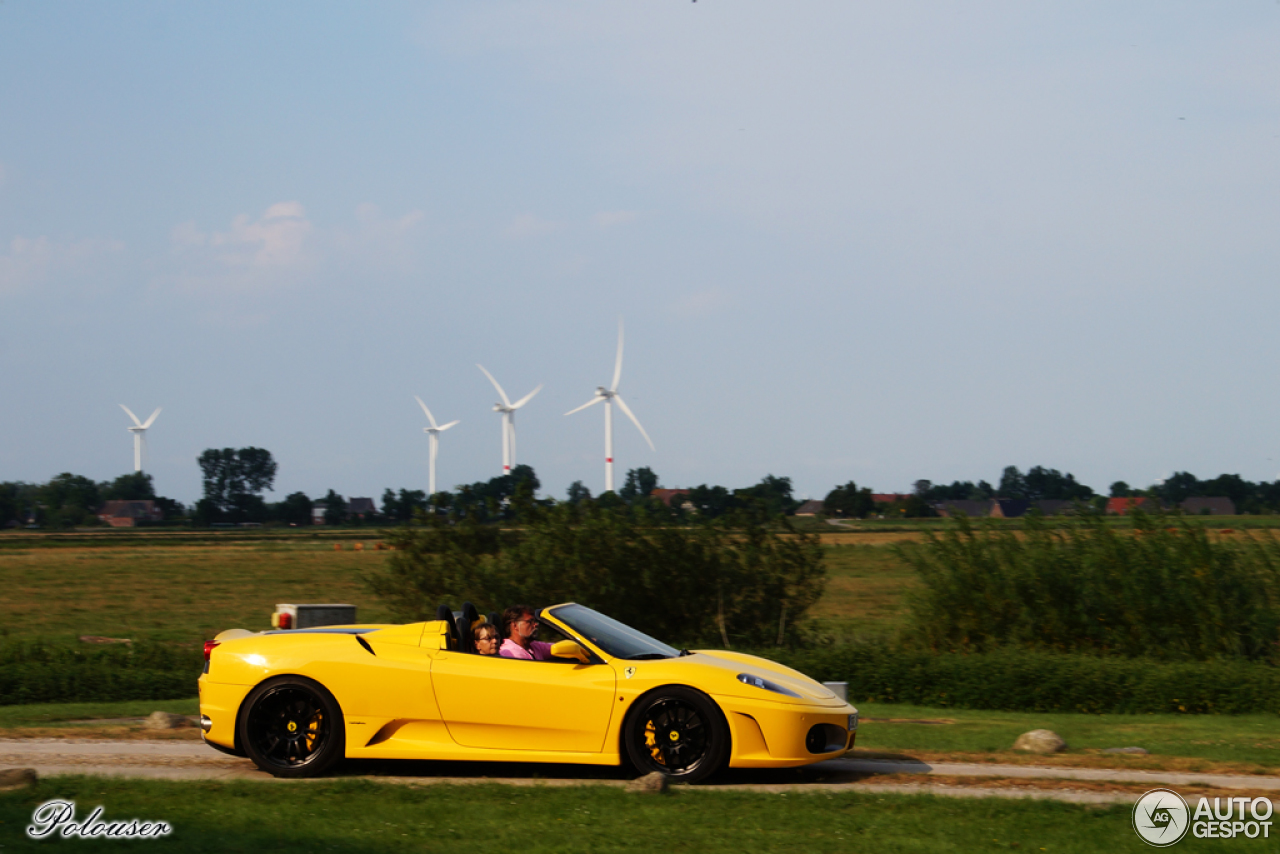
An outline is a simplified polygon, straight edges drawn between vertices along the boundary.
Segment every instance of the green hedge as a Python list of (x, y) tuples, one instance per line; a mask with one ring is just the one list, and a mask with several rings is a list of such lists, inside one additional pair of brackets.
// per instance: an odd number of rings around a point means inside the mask
[(1280, 713), (1280, 668), (1235, 660), (1203, 662), (1159, 662), (1150, 660), (1010, 650), (970, 655), (907, 651), (869, 644), (810, 650), (764, 650), (760, 654), (795, 668), (820, 681), (847, 681), (851, 701), (905, 703), (924, 706), (1016, 711), (1107, 713)]
[[(1237, 661), (1175, 663), (1010, 650), (974, 655), (928, 653), (867, 644), (803, 650), (766, 649), (758, 653), (824, 681), (846, 681), (853, 701), (907, 703), (924, 706), (1019, 711), (1109, 713), (1280, 713), (1280, 668)], [(29, 642), (0, 642), (0, 705), (51, 702), (93, 702), (186, 698), (194, 695), (202, 661), (198, 648), (139, 643), (133, 646), (75, 647)]]
[(146, 643), (104, 646), (68, 646), (24, 641), (0, 643), (0, 705), (59, 702), (105, 702), (131, 700), (176, 699), (192, 697), (197, 693), (196, 683), (202, 667), (202, 651), (195, 648)]

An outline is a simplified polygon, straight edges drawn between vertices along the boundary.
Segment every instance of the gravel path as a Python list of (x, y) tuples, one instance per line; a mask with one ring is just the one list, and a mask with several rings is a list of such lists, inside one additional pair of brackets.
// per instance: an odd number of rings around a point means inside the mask
[[(799, 769), (734, 771), (721, 783), (695, 787), (699, 790), (753, 790), (780, 794), (847, 791), (933, 794), (960, 797), (1040, 798), (1085, 803), (1132, 803), (1140, 789), (1164, 786), (1225, 790), (1280, 791), (1280, 777), (983, 764), (905, 762), (842, 758)], [(42, 777), (72, 774), (178, 780), (217, 779), (275, 780), (245, 759), (228, 756), (202, 744), (176, 741), (121, 741), (50, 739), (0, 739), (0, 768), (32, 768)], [(497, 763), (352, 761), (344, 764), (338, 774), (412, 785), (438, 784), (589, 785), (625, 786), (630, 777), (620, 769), (586, 766)]]

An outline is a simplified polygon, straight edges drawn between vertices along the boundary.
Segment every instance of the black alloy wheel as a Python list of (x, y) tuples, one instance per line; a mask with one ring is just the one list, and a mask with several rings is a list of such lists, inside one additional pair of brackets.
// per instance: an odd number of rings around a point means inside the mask
[(267, 681), (255, 688), (246, 701), (246, 710), (241, 719), (240, 745), (259, 768), (278, 777), (308, 777), (322, 774), (344, 755), (345, 734), (343, 717), (337, 702), (327, 690), (314, 681), (300, 677), (281, 677)]
[(706, 696), (689, 688), (671, 687), (657, 690), (641, 698), (633, 709), (625, 727), (625, 742), (628, 756), (642, 773), (660, 772), (675, 782), (696, 783), (719, 771), (728, 757), (729, 739), (727, 725), (718, 707)]

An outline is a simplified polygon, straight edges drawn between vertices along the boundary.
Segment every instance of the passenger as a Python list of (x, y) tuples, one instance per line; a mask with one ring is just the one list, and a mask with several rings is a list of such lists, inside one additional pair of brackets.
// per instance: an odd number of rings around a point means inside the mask
[(473, 639), (476, 652), (481, 655), (497, 655), (501, 641), (497, 627), (486, 621), (475, 627), (473, 631)]
[(551, 644), (534, 640), (539, 623), (534, 617), (533, 609), (525, 605), (516, 605), (506, 609), (503, 613), (502, 620), (507, 637), (502, 644), (499, 654), (503, 657), (530, 660), (546, 661), (551, 660)]

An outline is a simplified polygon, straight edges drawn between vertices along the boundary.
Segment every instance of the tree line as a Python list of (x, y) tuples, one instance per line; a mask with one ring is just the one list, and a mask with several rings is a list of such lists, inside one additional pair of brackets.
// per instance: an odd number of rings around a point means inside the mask
[[(278, 466), (269, 450), (249, 447), (204, 450), (197, 461), (202, 473), (203, 496), (192, 508), (157, 494), (150, 473), (133, 472), (103, 483), (72, 473), (61, 473), (46, 483), (0, 482), (0, 525), (66, 528), (97, 523), (96, 511), (109, 499), (154, 500), (168, 520), (198, 525), (252, 523), (310, 526), (316, 506), (322, 505), (325, 524), (405, 523), (421, 513), (488, 523), (515, 520), (520, 506), (549, 506), (562, 502), (536, 496), (542, 484), (532, 466), (518, 465), (508, 474), (428, 495), (424, 490), (387, 488), (376, 505), (353, 515), (349, 500), (334, 489), (314, 498), (299, 490), (271, 503), (262, 494), (273, 489)], [(1104, 496), (1076, 479), (1073, 474), (1038, 465), (1024, 471), (1007, 465), (996, 482), (957, 480), (949, 484), (917, 479), (910, 492), (879, 501), (872, 489), (851, 480), (828, 491), (821, 509), (828, 516), (858, 518), (879, 515), (910, 518), (937, 515), (936, 505), (943, 501), (1006, 499), (1079, 501), (1100, 509), (1108, 497), (1146, 497), (1171, 507), (1191, 496), (1230, 497), (1239, 513), (1280, 513), (1280, 481), (1253, 483), (1233, 473), (1206, 480), (1184, 471), (1142, 489), (1117, 480)], [(570, 485), (563, 503), (629, 510), (653, 522), (704, 522), (745, 515), (762, 518), (793, 514), (800, 505), (789, 477), (769, 474), (751, 486), (736, 488), (705, 484), (682, 489), (666, 503), (652, 496), (661, 486), (658, 474), (647, 466), (627, 471), (621, 490), (595, 495), (579, 480)]]
[(1106, 496), (1077, 481), (1073, 474), (1037, 465), (1023, 472), (1016, 466), (1005, 466), (995, 486), (987, 481), (955, 481), (949, 484), (935, 483), (926, 479), (916, 480), (910, 494), (895, 495), (891, 501), (876, 501), (870, 488), (860, 488), (852, 481), (834, 488), (823, 501), (827, 515), (862, 518), (877, 514), (911, 517), (937, 516), (935, 505), (943, 501), (1006, 499), (1035, 501), (1042, 500), (1078, 501), (1098, 509), (1105, 507), (1107, 498), (1149, 498), (1172, 508), (1193, 495), (1231, 498), (1240, 514), (1280, 513), (1280, 481), (1253, 483), (1236, 474), (1222, 474), (1213, 479), (1201, 480), (1189, 472), (1178, 472), (1145, 488), (1135, 488), (1123, 481), (1113, 482)]
[(7, 527), (34, 526), (57, 528), (69, 528), (97, 523), (97, 512), (105, 502), (112, 500), (153, 500), (166, 516), (183, 514), (185, 509), (182, 503), (156, 494), (151, 474), (132, 472), (108, 481), (95, 482), (90, 478), (68, 472), (64, 472), (41, 484), (12, 481), (0, 482), (0, 525)]

